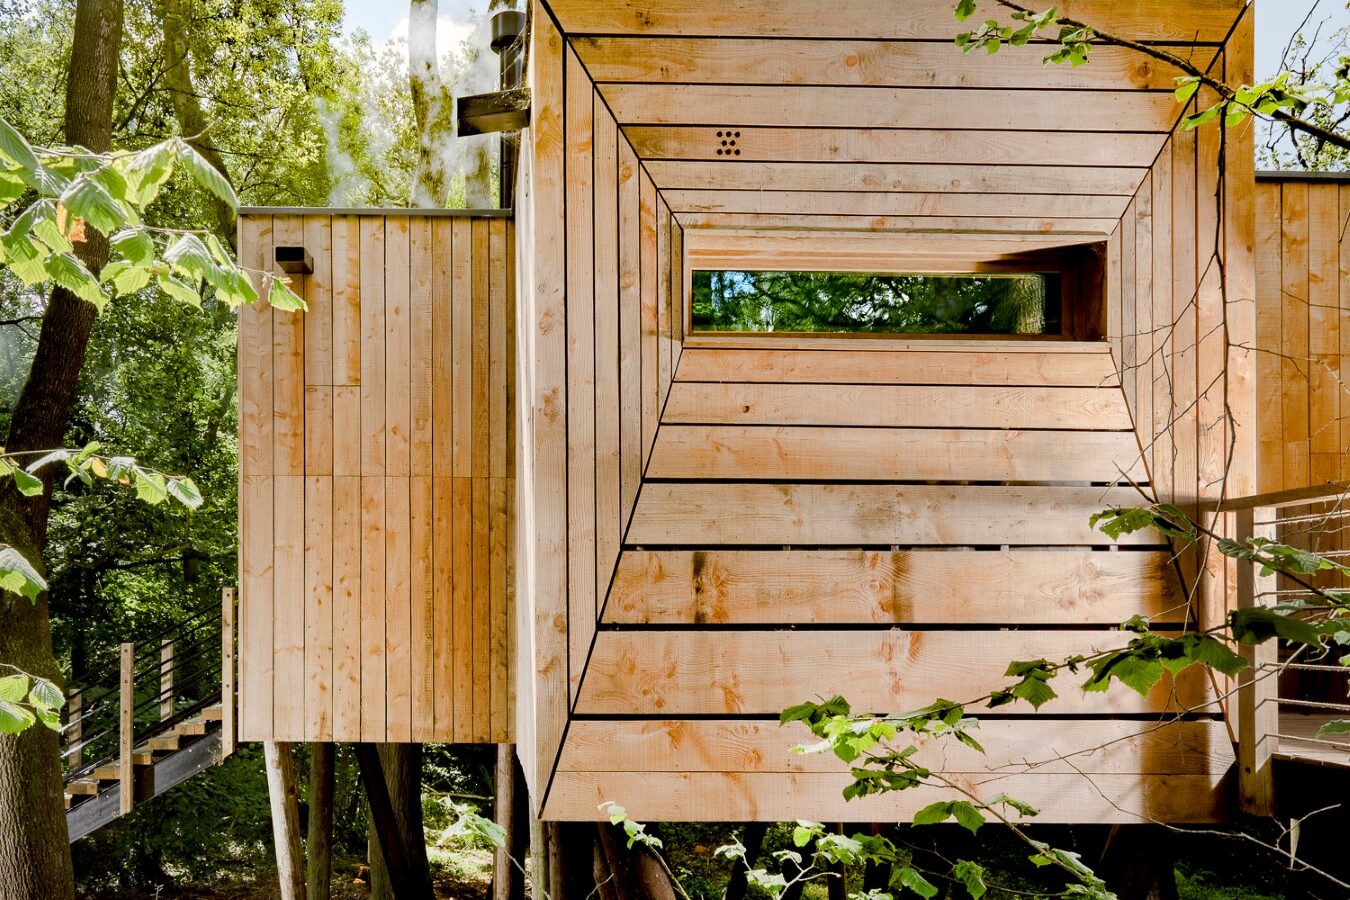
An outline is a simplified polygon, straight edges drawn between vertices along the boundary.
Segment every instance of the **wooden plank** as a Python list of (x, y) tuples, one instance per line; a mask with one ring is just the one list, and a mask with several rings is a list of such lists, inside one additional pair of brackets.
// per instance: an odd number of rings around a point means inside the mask
[(135, 725), (135, 645), (124, 641), (119, 648), (119, 688), (117, 712), (117, 730), (118, 736), (116, 768), (118, 787), (118, 815), (126, 815), (132, 811), (135, 801), (134, 729)]
[[(1344, 317), (1350, 313), (1350, 244), (1342, 236), (1339, 258), (1339, 316)], [(1350, 322), (1340, 328), (1340, 349), (1339, 368), (1342, 378), (1350, 378)], [(1350, 186), (1342, 185), (1339, 191), (1340, 212), (1339, 217), (1340, 227), (1343, 231), (1350, 222)], [(1340, 452), (1343, 459), (1350, 457), (1350, 408), (1340, 422)], [(1342, 392), (1348, 389), (1344, 382), (1337, 388)], [(1350, 406), (1347, 402), (1341, 400), (1341, 406)]]
[(860, 426), (944, 428), (1071, 429), (1130, 430), (1131, 424), (1122, 393), (1118, 388), (961, 387), (893, 385), (725, 384), (683, 382), (675, 384), (665, 408), (665, 424), (698, 424)]
[(1027, 111), (1025, 94), (1016, 90), (825, 86), (777, 86), (610, 83), (600, 88), (620, 125), (692, 125), (810, 127), (886, 127), (900, 129), (959, 129), (976, 122), (984, 129), (1015, 131), (1142, 132), (1167, 133), (1175, 116), (1175, 102), (1168, 93), (1134, 91), (1038, 91), (1036, 109)]
[(656, 217), (656, 201), (659, 196), (644, 164), (639, 175), (640, 213), (639, 217), (641, 290), (641, 346), (642, 392), (641, 416), (642, 426), (642, 462), (644, 469), (654, 440), (661, 413), (659, 374), (659, 323), (657, 286), (659, 278), (657, 257), (658, 245)]
[(1162, 621), (1183, 621), (1185, 604), (1167, 553), (1134, 552), (1052, 551), (702, 551), (628, 551), (623, 553), (603, 621), (618, 624), (709, 625), (812, 623), (978, 623), (981, 619), (1013, 624), (1113, 624), (1138, 614)]
[[(1170, 362), (1172, 461), (1172, 501), (1189, 508), (1197, 493), (1197, 406), (1198, 390), (1196, 362), (1198, 277), (1197, 270), (1197, 241), (1201, 239), (1197, 214), (1197, 134), (1193, 131), (1178, 131), (1172, 138), (1173, 162), (1172, 214), (1169, 236), (1172, 246), (1172, 272)], [(1195, 575), (1193, 562), (1187, 562), (1188, 553), (1182, 553), (1183, 568), (1191, 578)]]
[(1145, 453), (1152, 459), (1151, 471), (1157, 497), (1166, 500), (1172, 496), (1173, 478), (1171, 419), (1172, 412), (1171, 371), (1173, 320), (1172, 295), (1176, 285), (1172, 277), (1172, 212), (1174, 175), (1173, 170), (1174, 158), (1170, 140), (1153, 171), (1153, 208), (1154, 274), (1151, 297), (1152, 311), (1151, 383), (1152, 397), (1152, 415), (1151, 432), (1143, 437)]
[(475, 477), (484, 478), (489, 476), (489, 457), (491, 436), (489, 394), (489, 329), (490, 313), (489, 236), (488, 219), (476, 217), (472, 220), (473, 284), (473, 300), (471, 321), (472, 435), (472, 472)]
[[(985, 54), (956, 54), (948, 41), (931, 42), (862, 40), (765, 41), (760, 39), (709, 37), (705, 38), (577, 36), (572, 43), (596, 83), (615, 82), (873, 86), (908, 87), (1120, 89), (1173, 90), (1177, 73), (1131, 50), (1112, 47), (1093, 47), (1092, 67), (1044, 66), (1041, 54), (1029, 51), (1008, 53), (994, 59)], [(1203, 68), (1214, 59), (1213, 49), (1181, 47), (1177, 48)]]
[(473, 343), (472, 325), (474, 280), (473, 263), (472, 221), (466, 218), (456, 218), (453, 223), (453, 257), (452, 300), (450, 309), (451, 327), (451, 413), (452, 467), (448, 474), (458, 477), (473, 476), (473, 446), (472, 365)]
[(412, 475), (431, 476), (434, 469), (433, 396), (434, 344), (433, 296), (436, 260), (438, 249), (433, 242), (433, 218), (417, 217), (409, 221), (409, 298), (408, 302), (410, 403), (409, 470)]
[(490, 725), (488, 739), (501, 743), (509, 742), (513, 729), (512, 717), (513, 709), (510, 697), (510, 671), (515, 663), (511, 638), (512, 620), (508, 597), (508, 558), (512, 537), (510, 533), (510, 484), (506, 478), (489, 479), (489, 581), (487, 591), (490, 598), (491, 615), (489, 656), (490, 660)]
[[(558, 0), (555, 11), (567, 35), (633, 35), (729, 37), (733, 36), (890, 39), (950, 41), (956, 26), (945, 4), (915, 4), (899, 17), (887, 0), (864, 0), (850, 4), (847, 16), (809, 0), (749, 0), (730, 5), (712, 0), (691, 0), (677, 5), (632, 2), (616, 4), (608, 0)], [(1111, 0), (1069, 0), (1058, 7), (1061, 15), (1092, 23), (1102, 30), (1133, 39), (1216, 44), (1222, 42), (1241, 8), (1238, 0), (1199, 0), (1179, 9), (1173, 0), (1136, 0), (1125, 5)]]
[[(235, 589), (227, 586), (222, 588), (221, 653), (221, 758), (231, 756), (237, 748), (238, 730), (237, 718), (238, 710), (237, 686), (238, 656), (238, 611)], [(67, 741), (78, 746), (82, 739), (81, 695), (76, 693), (68, 698), (67, 727)], [(76, 749), (68, 758), (70, 767), (77, 769), (82, 766), (82, 749)], [(177, 737), (171, 739), (177, 744)]]
[(737, 161), (673, 160), (648, 161), (643, 164), (661, 190), (688, 190), (713, 188), (729, 190), (854, 191), (895, 191), (911, 193), (947, 192), (1013, 195), (1090, 193), (1128, 197), (1134, 194), (1146, 169), (1127, 167), (1081, 167), (1073, 170), (1073, 177), (1068, 179), (1062, 167), (1021, 165), (944, 165), (873, 162), (840, 162), (836, 163), (755, 161), (754, 166)]
[(1136, 433), (1141, 443), (1141, 451), (1152, 481), (1153, 465), (1152, 442), (1152, 414), (1153, 318), (1152, 313), (1154, 274), (1153, 215), (1153, 176), (1151, 172), (1133, 201), (1135, 208), (1135, 292), (1134, 296), (1135, 332), (1135, 367), (1129, 380), (1133, 382), (1135, 403), (1132, 409)]
[[(1316, 184), (1309, 188), (1308, 231), (1309, 248), (1308, 255), (1309, 420), (1310, 451), (1314, 454), (1337, 454), (1340, 448), (1339, 399), (1341, 392), (1338, 375), (1340, 366), (1339, 249), (1341, 236), (1339, 208), (1339, 186), (1334, 184)], [(1326, 472), (1323, 481), (1338, 478), (1338, 471)]]
[(270, 687), (273, 693), (273, 734), (279, 739), (304, 740), (307, 703), (305, 662), (306, 631), (305, 626), (306, 595), (305, 546), (306, 523), (305, 478), (301, 476), (277, 476), (274, 485), (274, 579), (273, 681)]
[(431, 657), (434, 687), (434, 732), (439, 740), (453, 740), (457, 734), (455, 714), (461, 686), (456, 682), (459, 656), (455, 651), (460, 639), (456, 631), (456, 609), (454, 605), (455, 541), (455, 511), (453, 503), (453, 479), (439, 475), (433, 478), (433, 521), (432, 598), (433, 644), (436, 650)]
[[(763, 348), (710, 349), (689, 347), (682, 352), (677, 382), (799, 382), (853, 384), (889, 384), (1098, 387), (1118, 384), (1110, 358), (1100, 344), (1082, 345), (1091, 349), (1089, 353), (1060, 352), (1063, 343), (1048, 351), (1044, 345), (1020, 353), (1018, 345), (981, 345), (979, 350), (957, 349), (930, 342), (900, 341), (895, 344), (852, 341), (846, 345), (823, 343), (828, 337), (806, 339), (813, 350), (766, 343), (778, 340), (765, 334)], [(749, 340), (758, 345), (760, 335)]]
[[(305, 471), (305, 314), (273, 311), (272, 336), (273, 394), (273, 470), (276, 475), (301, 476)], [(273, 216), (275, 244), (300, 245), (304, 242), (303, 219), (298, 216)], [(298, 293), (304, 294), (306, 277), (292, 278), (292, 288)], [(267, 267), (278, 273), (273, 262), (269, 258)]]
[[(273, 414), (272, 309), (262, 300), (239, 308), (238, 315), (238, 339), (237, 374), (239, 390), (238, 438), (241, 475), (271, 475), (273, 468)], [(250, 215), (239, 218), (239, 256), (241, 264), (250, 268), (254, 289), (262, 293), (262, 271), (270, 269), (269, 261), (272, 254), (272, 217)]]
[(361, 643), (361, 717), (360, 732), (362, 740), (381, 742), (387, 738), (386, 696), (387, 690), (386, 661), (386, 585), (385, 556), (386, 552), (385, 479), (381, 477), (362, 477), (360, 481), (361, 503), (361, 613), (360, 617)]
[(489, 442), (489, 477), (508, 477), (509, 461), (515, 449), (509, 438), (509, 424), (512, 410), (509, 402), (515, 375), (508, 351), (509, 335), (514, 331), (514, 317), (511, 300), (512, 295), (508, 269), (510, 265), (506, 220), (494, 219), (489, 222), (489, 294), (488, 349), (488, 408)]
[(621, 385), (619, 259), (618, 137), (614, 120), (598, 102), (595, 110), (594, 275), (595, 393), (595, 470), (596, 596), (598, 601), (604, 597), (618, 556), (624, 518), (621, 494), (621, 434), (622, 404)]
[(656, 272), (657, 335), (658, 357), (658, 404), (663, 404), (673, 373), (673, 351), (671, 337), (673, 333), (671, 298), (669, 274), (670, 266), (670, 238), (671, 220), (668, 208), (658, 194), (655, 210), (656, 214), (657, 246), (655, 258)]
[(569, 696), (574, 700), (598, 614), (596, 586), (596, 447), (595, 432), (596, 400), (594, 230), (594, 89), (575, 53), (568, 49), (565, 65), (567, 111), (565, 124), (567, 148), (565, 174), (567, 257), (567, 389), (568, 655)]
[(336, 385), (359, 385), (361, 372), (361, 335), (362, 329), (360, 307), (361, 228), (358, 216), (344, 215), (331, 218), (332, 278), (332, 383)]
[(691, 230), (703, 228), (754, 230), (778, 229), (793, 231), (813, 230), (933, 234), (958, 233), (978, 233), (988, 238), (1007, 233), (1034, 235), (1057, 234), (1091, 237), (1107, 237), (1120, 220), (1104, 218), (1097, 219), (1044, 217), (988, 217), (978, 218), (947, 216), (890, 216), (838, 214), (723, 212), (683, 212), (676, 217), (682, 226)]
[[(1130, 488), (957, 486), (861, 484), (846, 485), (818, 484), (650, 482), (645, 485), (625, 542), (630, 545), (680, 546), (737, 545), (872, 546), (883, 545), (1104, 545), (1112, 542), (1088, 524), (1089, 515), (1109, 507), (1138, 505), (1138, 494)], [(1120, 544), (1158, 544), (1157, 536), (1142, 533), (1122, 538)]]
[(432, 351), (431, 366), (431, 396), (434, 437), (432, 446), (433, 474), (447, 478), (453, 471), (454, 392), (453, 387), (453, 273), (456, 269), (453, 240), (453, 220), (446, 218), (432, 219), (432, 285), (430, 330)]
[(1135, 436), (1130, 432), (1086, 432), (1006, 430), (954, 430), (757, 426), (690, 426), (667, 424), (660, 429), (647, 473), (648, 478), (699, 480), (747, 480), (752, 479), (845, 481), (858, 480), (929, 481), (1023, 481), (1086, 482), (1146, 481)]
[[(304, 278), (302, 284), (307, 310), (303, 315), (305, 354), (305, 386), (332, 385), (335, 362), (333, 344), (334, 319), (333, 262), (334, 249), (331, 217), (324, 215), (308, 215), (303, 220), (303, 244), (313, 258), (313, 272)], [(315, 423), (306, 422), (306, 436)], [(345, 253), (346, 247), (337, 248)]]
[(411, 380), (410, 259), (409, 217), (405, 216), (387, 216), (385, 222), (385, 265), (384, 269), (385, 301), (384, 319), (385, 387), (385, 475), (404, 477), (410, 474), (412, 417)]
[(982, 194), (953, 192), (929, 193), (848, 190), (825, 193), (767, 189), (736, 191), (706, 188), (700, 189), (663, 189), (662, 195), (677, 215), (686, 212), (738, 212), (742, 213), (892, 216), (943, 216), (976, 219), (997, 219), (1012, 216), (1084, 218), (1119, 218), (1128, 202), (1125, 198), (1090, 194), (1010, 194), (1001, 196), (997, 205), (993, 207)]
[(472, 542), (473, 596), (472, 610), (473, 672), (473, 728), (470, 739), (476, 743), (491, 740), (491, 700), (492, 646), (491, 641), (490, 516), (489, 479), (484, 477), (472, 479)]
[(1282, 438), (1284, 446), (1284, 483), (1288, 488), (1310, 484), (1308, 448), (1309, 434), (1309, 309), (1308, 305), (1309, 239), (1309, 185), (1299, 182), (1289, 182), (1282, 185), (1282, 209), (1283, 237), (1281, 279), (1281, 388)]
[(410, 481), (409, 477), (385, 477), (384, 482), (384, 523), (385, 625), (382, 646), (386, 676), (386, 740), (393, 742), (407, 742), (412, 740), (412, 672), (410, 664), (412, 632), (411, 553), (412, 535)]
[(473, 585), (473, 479), (457, 477), (451, 480), (452, 560), (451, 564), (452, 590), (454, 692), (453, 696), (454, 742), (471, 742), (474, 728), (474, 639), (475, 635)]
[(304, 479), (304, 578), (305, 582), (304, 639), (305, 704), (304, 735), (307, 740), (324, 742), (333, 740), (334, 682), (334, 478), (310, 475)]
[(686, 322), (689, 315), (690, 296), (687, 245), (685, 230), (678, 220), (674, 220), (672, 230), (672, 263), (670, 269), (672, 300), (674, 311), (672, 323), (674, 329), (673, 338), (675, 342), (675, 368), (677, 369), (685, 338)]
[[(1013, 774), (1031, 769), (1043, 775), (1225, 775), (1234, 761), (1232, 746), (1223, 723), (1215, 721), (1180, 721), (1167, 724), (1100, 719), (1078, 720), (989, 720), (973, 732), (985, 750), (984, 754), (948, 738), (920, 734), (911, 740), (919, 747), (914, 762), (945, 774)], [(792, 747), (817, 741), (799, 722), (784, 726), (770, 720), (677, 720), (614, 721), (600, 719), (573, 722), (559, 765), (559, 772), (691, 772), (840, 773), (841, 763), (832, 753), (792, 753)]]
[(642, 470), (642, 405), (641, 330), (640, 193), (638, 181), (638, 162), (628, 141), (620, 141), (618, 172), (619, 213), (618, 232), (619, 252), (619, 332), (620, 478), (621, 528), (626, 529), (639, 489)]
[[(677, 717), (687, 715), (778, 715), (781, 710), (812, 697), (846, 696), (855, 711), (877, 713), (922, 707), (942, 696), (969, 703), (1007, 685), (1005, 671), (1010, 660), (1057, 659), (1124, 648), (1130, 638), (1117, 631), (905, 631), (893, 629), (864, 631), (664, 630), (601, 631), (598, 635), (576, 710), (577, 715)], [(1041, 708), (1040, 715), (1087, 714), (1104, 716), (1202, 708), (1210, 698), (1206, 674), (1190, 668), (1174, 680), (1167, 676), (1146, 698), (1117, 683), (1109, 692), (1089, 694), (1078, 689), (1085, 676), (1065, 673), (1050, 680), (1059, 696)], [(1032, 712), (1029, 705), (1013, 704), (978, 711), (981, 718)]]
[[(784, 775), (776, 773), (672, 773), (654, 777), (651, 773), (565, 773), (556, 776), (544, 815), (554, 820), (594, 821), (597, 805), (615, 796), (624, 796), (628, 815), (636, 821), (707, 821), (713, 819), (774, 822), (790, 820), (804, 809), (827, 821), (908, 821), (927, 804), (961, 797), (950, 789), (922, 787), (848, 803), (841, 794), (851, 780), (847, 772)], [(961, 781), (963, 786), (986, 798), (1006, 793), (1037, 808), (1036, 824), (1059, 823), (1137, 824), (1141, 821), (1200, 823), (1227, 821), (1227, 791), (1215, 776), (1155, 775), (1016, 775), (1000, 774)]]
[(386, 339), (384, 281), (385, 257), (385, 223), (382, 217), (360, 217), (360, 261), (361, 369), (360, 373), (361, 405), (361, 474), (365, 476), (383, 476), (385, 469), (385, 343)]
[(333, 545), (332, 556), (333, 578), (333, 682), (332, 689), (333, 715), (333, 740), (345, 742), (361, 740), (362, 676), (362, 511), (361, 478), (340, 476), (333, 479)]

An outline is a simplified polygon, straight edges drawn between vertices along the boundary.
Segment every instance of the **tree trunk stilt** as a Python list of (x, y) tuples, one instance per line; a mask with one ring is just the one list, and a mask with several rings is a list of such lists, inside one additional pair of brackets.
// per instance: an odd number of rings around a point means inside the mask
[(307, 900), (329, 900), (331, 893), (331, 871), (334, 795), (335, 789), (334, 744), (325, 742), (311, 744), (311, 757), (307, 851)]
[(528, 835), (528, 822), (522, 814), (529, 801), (521, 768), (516, 760), (514, 744), (499, 744), (497, 748), (497, 757), (495, 769), (495, 790), (494, 819), (506, 832), (504, 846), (494, 852), (493, 900), (524, 900), (524, 869), (528, 864), (525, 851)]
[(263, 743), (281, 900), (306, 900), (305, 871), (301, 839), (297, 777), (292, 744), (269, 741)]
[(1113, 825), (1108, 833), (1097, 871), (1121, 900), (1178, 900), (1175, 872), (1176, 859), (1172, 841), (1165, 829), (1154, 825)]
[(763, 841), (767, 831), (767, 823), (752, 822), (744, 825), (742, 833), (742, 844), (745, 848), (744, 864), (738, 862), (733, 866), (724, 890), (724, 900), (744, 900), (748, 890), (747, 866), (753, 866), (762, 849)]
[[(372, 897), (376, 896), (377, 884), (386, 896), (400, 900), (434, 900), (419, 814), (414, 841), (408, 841), (409, 822), (400, 820), (402, 794), (395, 795), (393, 786), (399, 782), (398, 777), (386, 780), (386, 759), (397, 758), (397, 754), (384, 752), (392, 745), (355, 744), (362, 780), (365, 785), (375, 852), (370, 859), (372, 879)], [(395, 749), (415, 746), (418, 750), (415, 771), (420, 775), (420, 744), (397, 745)]]

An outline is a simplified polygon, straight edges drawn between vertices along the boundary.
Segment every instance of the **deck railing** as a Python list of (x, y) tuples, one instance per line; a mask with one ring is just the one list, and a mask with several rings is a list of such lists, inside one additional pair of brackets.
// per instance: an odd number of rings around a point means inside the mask
[[(1275, 640), (1244, 649), (1251, 667), (1238, 677), (1236, 715), (1239, 773), (1239, 807), (1253, 814), (1271, 814), (1274, 810), (1273, 761), (1279, 757), (1350, 766), (1350, 742), (1318, 736), (1319, 727), (1329, 719), (1350, 717), (1350, 670), (1334, 659), (1311, 654), (1310, 648), (1283, 647)], [(1233, 536), (1242, 544), (1254, 538), (1269, 539), (1340, 562), (1350, 561), (1350, 485), (1329, 484), (1226, 501), (1224, 508), (1233, 518)], [(1279, 574), (1262, 575), (1260, 565), (1248, 562), (1236, 563), (1236, 604), (1239, 609), (1305, 600), (1316, 604), (1317, 596), (1307, 587), (1337, 591), (1350, 589), (1350, 580), (1340, 572), (1328, 571), (1302, 577), (1304, 585)]]

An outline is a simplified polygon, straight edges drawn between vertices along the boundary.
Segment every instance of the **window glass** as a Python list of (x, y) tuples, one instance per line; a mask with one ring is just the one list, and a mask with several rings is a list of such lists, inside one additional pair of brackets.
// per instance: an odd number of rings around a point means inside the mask
[(1060, 296), (1058, 275), (1035, 273), (955, 275), (869, 274), (823, 272), (721, 271), (693, 271), (692, 276), (692, 327), (694, 332), (779, 332), (1040, 335), (1060, 334)]

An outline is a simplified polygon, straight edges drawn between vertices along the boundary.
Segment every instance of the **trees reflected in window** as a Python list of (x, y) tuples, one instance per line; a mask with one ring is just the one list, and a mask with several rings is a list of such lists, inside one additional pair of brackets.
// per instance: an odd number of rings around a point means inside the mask
[(1059, 275), (1032, 273), (946, 275), (838, 273), (834, 272), (696, 271), (692, 273), (692, 329), (696, 332), (781, 332), (1012, 335), (1053, 335), (1061, 333)]

